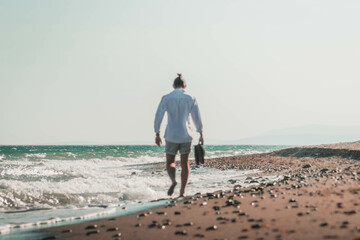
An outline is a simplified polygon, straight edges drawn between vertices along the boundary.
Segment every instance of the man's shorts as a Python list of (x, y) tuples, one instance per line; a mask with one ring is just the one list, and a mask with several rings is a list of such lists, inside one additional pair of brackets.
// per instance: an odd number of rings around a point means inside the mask
[(172, 155), (176, 155), (179, 150), (180, 152), (180, 154), (187, 154), (191, 152), (191, 142), (183, 143), (174, 143), (166, 141), (166, 143), (165, 150), (166, 154)]

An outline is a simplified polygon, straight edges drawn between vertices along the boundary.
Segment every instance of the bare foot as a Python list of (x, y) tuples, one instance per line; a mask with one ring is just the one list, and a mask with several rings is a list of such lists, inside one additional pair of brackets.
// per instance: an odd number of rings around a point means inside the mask
[(178, 197), (186, 197), (186, 193), (185, 195), (184, 190), (180, 190), (180, 196)]
[(173, 194), (175, 187), (177, 184), (177, 182), (173, 182), (168, 191), (167, 194), (170, 196)]

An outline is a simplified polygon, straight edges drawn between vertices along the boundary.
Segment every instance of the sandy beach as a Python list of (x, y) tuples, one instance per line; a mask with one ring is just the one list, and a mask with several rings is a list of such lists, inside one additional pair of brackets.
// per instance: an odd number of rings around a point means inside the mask
[[(79, 224), (50, 228), (40, 231), (49, 235), (42, 239), (194, 239), (344, 239), (360, 239), (360, 142), (335, 144), (285, 149), (271, 153), (247, 155), (221, 158), (207, 159), (205, 166), (221, 169), (258, 169), (262, 171), (248, 176), (248, 181), (255, 186), (244, 188), (236, 183), (236, 179), (229, 179), (234, 185), (233, 190), (227, 191), (220, 190), (212, 193), (199, 193), (181, 200), (175, 198), (167, 205), (131, 215), (86, 222)], [(263, 183), (259, 180), (262, 175), (281, 174), (281, 181), (270, 183)]]

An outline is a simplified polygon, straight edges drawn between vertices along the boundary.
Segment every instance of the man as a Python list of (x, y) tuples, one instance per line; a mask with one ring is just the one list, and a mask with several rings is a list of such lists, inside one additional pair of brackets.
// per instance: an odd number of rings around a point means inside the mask
[(171, 196), (177, 183), (175, 177), (175, 157), (178, 151), (180, 151), (181, 159), (181, 183), (180, 196), (185, 198), (185, 188), (187, 183), (189, 172), (189, 154), (191, 151), (191, 145), (192, 137), (189, 118), (191, 116), (196, 127), (196, 129), (200, 134), (199, 142), (203, 144), (202, 125), (199, 109), (196, 99), (187, 93), (185, 92), (186, 84), (181, 74), (178, 74), (173, 83), (174, 91), (162, 97), (162, 99), (158, 107), (155, 118), (154, 125), (156, 136), (155, 143), (161, 148), (162, 141), (160, 135), (160, 126), (165, 113), (167, 111), (168, 121), (164, 137), (166, 141), (166, 145), (165, 149), (166, 153), (166, 166), (167, 172), (172, 182), (167, 194)]

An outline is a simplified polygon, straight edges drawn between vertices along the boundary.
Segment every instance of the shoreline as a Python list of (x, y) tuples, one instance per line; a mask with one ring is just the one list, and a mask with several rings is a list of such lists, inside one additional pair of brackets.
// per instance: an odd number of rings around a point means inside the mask
[[(36, 220), (32, 222), (16, 224), (9, 226), (4, 226), (7, 228), (0, 229), (0, 235), (7, 239), (14, 239), (14, 238), (29, 234), (26, 238), (29, 239), (43, 239), (35, 237), (38, 235), (42, 236), (42, 234), (38, 234), (31, 236), (31, 232), (39, 232), (44, 229), (69, 225), (79, 224), (81, 223), (100, 220), (105, 218), (109, 218), (129, 215), (152, 209), (158, 207), (165, 206), (175, 199), (177, 202), (186, 201), (186, 199), (179, 197), (172, 198), (161, 198), (153, 200), (132, 202), (126, 203), (116, 206), (110, 206), (108, 207), (104, 205), (93, 206), (95, 211), (97, 208), (102, 210), (100, 212), (88, 213), (80, 215), (69, 215), (69, 217), (60, 217), (66, 211), (70, 211), (77, 210), (71, 208), (67, 209), (56, 209), (49, 208), (39, 209), (39, 211), (45, 210), (45, 214), (49, 213), (46, 211), (60, 211), (58, 217), (41, 220)], [(258, 174), (258, 170), (255, 169), (251, 170), (247, 170), (240, 173), (238, 180), (242, 182), (247, 186), (253, 186), (260, 183), (254, 180), (251, 184), (252, 177), (250, 177)], [(278, 180), (279, 176), (269, 175), (262, 177), (255, 177), (260, 182), (273, 182)], [(32, 209), (28, 210), (20, 210), (15, 212), (18, 218), (21, 218), (21, 214), (37, 213), (38, 211)], [(159, 164), (155, 163), (156, 164), (144, 164), (147, 165), (153, 165), (154, 168), (163, 167), (163, 163)], [(91, 210), (93, 207), (79, 208), (78, 210)], [(224, 186), (226, 190), (232, 189), (232, 187)], [(233, 184), (237, 181), (230, 179), (229, 181)], [(195, 160), (192, 164), (193, 168), (195, 165)], [(14, 213), (12, 212), (5, 212), (5, 214), (10, 213)], [(250, 180), (245, 180), (245, 178), (250, 178)]]
[[(359, 199), (360, 189), (360, 142), (326, 145), (291, 148), (269, 153), (233, 156), (233, 157), (207, 159), (204, 166), (222, 169), (231, 169), (242, 170), (259, 168), (262, 172), (254, 176), (269, 175), (269, 173), (284, 174), (283, 178), (276, 183), (260, 184), (256, 187), (242, 188), (234, 183), (234, 189), (226, 192), (221, 190), (211, 193), (196, 194), (181, 202), (175, 202), (140, 213), (117, 217), (84, 222), (79, 224), (47, 228), (37, 232), (47, 234), (44, 239), (180, 239), (312, 239), (360, 239), (360, 203)], [(91, 225), (93, 229), (85, 229)]]

